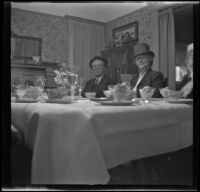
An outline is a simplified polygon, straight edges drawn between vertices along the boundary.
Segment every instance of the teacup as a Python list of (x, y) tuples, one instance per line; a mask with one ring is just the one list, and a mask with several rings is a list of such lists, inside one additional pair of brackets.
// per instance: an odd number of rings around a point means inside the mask
[(145, 99), (149, 99), (152, 98), (153, 95), (155, 91), (155, 88), (150, 87), (148, 86), (143, 87), (145, 88), (139, 89), (141, 97), (141, 98)]
[(177, 91), (171, 90), (168, 88), (164, 88), (160, 90), (161, 95), (165, 98), (178, 98), (176, 99), (181, 98), (183, 97), (183, 92), (181, 91)]
[(112, 84), (108, 85), (108, 90), (113, 91), (115, 88), (115, 84)]
[(89, 98), (95, 98), (96, 94), (95, 92), (85, 92), (86, 99), (87, 98), (91, 99)]
[(27, 89), (26, 92), (26, 96), (30, 97), (28, 98), (36, 99), (41, 95), (42, 91), (42, 89), (38, 87), (31, 87)]
[(104, 92), (103, 90), (104, 94), (107, 98), (111, 98), (113, 96), (112, 91), (108, 90), (104, 90)]
[(134, 95), (134, 92), (132, 90), (128, 90), (121, 92), (123, 91), (118, 91), (116, 90), (112, 92), (113, 94), (113, 98), (114, 102), (118, 102), (127, 101), (133, 99)]
[(24, 97), (26, 93), (26, 89), (16, 89), (17, 98), (20, 100), (24, 99)]

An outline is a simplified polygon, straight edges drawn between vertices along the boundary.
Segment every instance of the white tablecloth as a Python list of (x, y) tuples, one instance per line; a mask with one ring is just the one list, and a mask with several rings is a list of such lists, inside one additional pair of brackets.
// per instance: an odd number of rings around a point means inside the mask
[(25, 138), (25, 143), (33, 150), (32, 169), (32, 184), (106, 184), (109, 180), (109, 174), (107, 170), (128, 161), (161, 154), (178, 150), (192, 145), (193, 141), (193, 106), (185, 104), (171, 104), (164, 101), (157, 101), (147, 104), (128, 106), (104, 106), (98, 103), (86, 100), (82, 100), (72, 104), (24, 103), (12, 103), (11, 108), (11, 116), (12, 124), (24, 134)]

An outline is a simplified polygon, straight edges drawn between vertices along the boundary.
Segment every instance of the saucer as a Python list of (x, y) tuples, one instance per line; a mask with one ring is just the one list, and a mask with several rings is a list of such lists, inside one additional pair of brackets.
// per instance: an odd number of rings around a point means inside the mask
[(53, 103), (66, 104), (72, 104), (72, 101), (70, 100), (56, 99), (48, 99), (44, 101), (47, 103)]
[(123, 101), (119, 102), (109, 101), (99, 101), (100, 104), (110, 106), (129, 106), (133, 104), (137, 104), (137, 105), (139, 104), (133, 101)]
[(166, 99), (165, 101), (169, 103), (175, 103), (180, 104), (178, 103), (183, 104), (193, 104), (193, 99)]
[(100, 98), (91, 98), (88, 100), (93, 101), (108, 101), (110, 99), (108, 98), (102, 97)]
[(34, 103), (39, 102), (39, 100), (27, 99), (18, 99), (14, 102), (19, 103)]

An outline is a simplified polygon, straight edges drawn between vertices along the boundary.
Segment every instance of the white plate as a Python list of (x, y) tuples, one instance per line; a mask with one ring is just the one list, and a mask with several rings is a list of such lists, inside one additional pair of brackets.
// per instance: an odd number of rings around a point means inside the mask
[(138, 103), (133, 101), (125, 101), (121, 102), (107, 101), (99, 101), (100, 104), (110, 106), (128, 106), (133, 104), (137, 104), (138, 106)]
[(19, 103), (34, 103), (39, 102), (39, 100), (27, 99), (20, 100), (18, 99), (14, 102)]
[(88, 100), (93, 101), (108, 101), (110, 99), (103, 97), (101, 98), (91, 98)]
[(147, 100), (151, 101), (161, 101), (165, 99), (163, 98), (151, 98)]
[(193, 99), (166, 99), (165, 101), (169, 103), (178, 103), (183, 104), (181, 103), (186, 104), (192, 104), (193, 103)]
[(81, 96), (74, 96), (74, 100), (88, 100), (88, 99)]
[(70, 100), (56, 99), (48, 99), (44, 101), (47, 103), (53, 103), (66, 104), (70, 104), (73, 102)]
[(161, 101), (165, 99), (163, 98), (151, 98), (147, 99), (139, 98), (133, 98), (132, 101), (141, 101), (145, 100), (152, 101)]

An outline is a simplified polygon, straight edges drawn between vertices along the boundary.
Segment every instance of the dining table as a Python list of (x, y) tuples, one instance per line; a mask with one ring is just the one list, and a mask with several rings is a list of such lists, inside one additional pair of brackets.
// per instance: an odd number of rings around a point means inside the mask
[(103, 102), (93, 101), (86, 99), (78, 99), (71, 103), (51, 103), (45, 102), (23, 103), (11, 102), (11, 122), (23, 135), (25, 145), (32, 150), (32, 159), (31, 184), (86, 184), (88, 185), (107, 184), (110, 178), (108, 170), (124, 163), (131, 161), (176, 151), (183, 149), (193, 144), (193, 103), (172, 103), (163, 98), (159, 98), (146, 102), (142, 99), (137, 99), (129, 105), (116, 105), (112, 104), (104, 105)]

